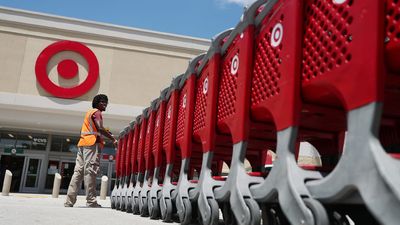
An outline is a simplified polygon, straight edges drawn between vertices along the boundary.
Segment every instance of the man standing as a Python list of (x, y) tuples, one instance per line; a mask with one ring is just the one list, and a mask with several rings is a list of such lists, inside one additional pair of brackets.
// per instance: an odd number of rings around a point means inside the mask
[(103, 127), (102, 112), (105, 111), (108, 104), (108, 98), (105, 94), (100, 94), (95, 96), (92, 102), (93, 109), (91, 109), (87, 112), (82, 125), (80, 139), (78, 143), (78, 150), (74, 172), (69, 185), (66, 201), (64, 204), (65, 207), (73, 207), (76, 201), (78, 191), (83, 179), (84, 181), (87, 201), (86, 206), (89, 207), (101, 207), (96, 200), (96, 177), (100, 169), (100, 152), (104, 145), (102, 135), (113, 141), (114, 145), (118, 144), (117, 141), (112, 135), (112, 134)]

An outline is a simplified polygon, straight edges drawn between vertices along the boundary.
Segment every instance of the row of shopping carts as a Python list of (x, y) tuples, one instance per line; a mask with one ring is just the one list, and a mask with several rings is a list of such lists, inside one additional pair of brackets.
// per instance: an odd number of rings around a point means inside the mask
[[(245, 10), (237, 26), (214, 37), (207, 52), (192, 59), (185, 73), (174, 78), (171, 85), (162, 91), (159, 97), (120, 133), (116, 167), (117, 181), (111, 196), (112, 208), (169, 222), (176, 219), (182, 224), (191, 224), (194, 220), (206, 225), (220, 223), (220, 212), (226, 224), (308, 224), (373, 224), (400, 224), (400, 11), (400, 0), (258, 0)], [(321, 165), (297, 163), (299, 148), (301, 142), (307, 142), (319, 151)], [(224, 162), (229, 166), (229, 174), (224, 174), (222, 170)], [(251, 163), (252, 172), (248, 171), (244, 165), (245, 160)]]

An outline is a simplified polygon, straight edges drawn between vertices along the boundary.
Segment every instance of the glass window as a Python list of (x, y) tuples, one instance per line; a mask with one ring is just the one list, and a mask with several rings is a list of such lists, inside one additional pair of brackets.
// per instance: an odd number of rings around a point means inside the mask
[(65, 137), (62, 147), (62, 152), (73, 152), (73, 153), (77, 152), (77, 144), (79, 140), (79, 138), (75, 137), (67, 137), (66, 139)]
[(34, 134), (30, 135), (30, 136), (32, 140), (32, 150), (46, 150), (46, 148), (48, 140), (47, 135)]
[(62, 137), (57, 136), (53, 136), (52, 138), (50, 151), (53, 151), (60, 152), (62, 148)]
[(27, 176), (26, 178), (25, 187), (29, 187), (33, 188), (37, 187), (37, 177), (35, 176)]
[(51, 151), (62, 152), (69, 152), (76, 153), (77, 151), (77, 147), (76, 147), (79, 140), (79, 137), (65, 136), (53, 136), (51, 146)]
[(30, 187), (34, 188), (38, 186), (38, 176), (40, 169), (41, 160), (39, 159), (30, 159), (28, 163), (29, 167), (28, 168), (27, 174), (26, 176), (25, 187)]
[(115, 148), (113, 147), (111, 148), (106, 146), (102, 149), (102, 153), (104, 154), (111, 155), (115, 156)]
[(61, 189), (65, 189), (67, 190), (72, 177), (74, 173), (75, 163), (71, 162), (62, 162), (61, 164), (60, 173), (62, 178), (61, 181)]
[(31, 149), (32, 139), (29, 137), (33, 137), (31, 135), (27, 134), (17, 134), (17, 139), (15, 147), (18, 149), (29, 150)]
[(8, 149), (15, 148), (16, 140), (16, 134), (13, 132), (9, 132), (4, 131), (0, 132), (0, 148), (4, 149)]
[(0, 148), (6, 149), (10, 149), (14, 148), (18, 150), (44, 150), (46, 149), (47, 141), (47, 135), (45, 134), (36, 134), (30, 133), (5, 131), (1, 131), (0, 134)]
[(47, 171), (45, 187), (47, 189), (52, 189), (54, 180), (55, 173), (59, 173), (59, 161), (57, 160), (49, 160)]

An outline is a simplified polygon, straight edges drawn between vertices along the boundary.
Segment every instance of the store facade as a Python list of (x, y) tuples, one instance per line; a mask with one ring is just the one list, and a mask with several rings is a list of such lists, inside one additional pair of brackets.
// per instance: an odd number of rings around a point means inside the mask
[[(5, 169), (13, 171), (12, 192), (50, 193), (55, 173), (60, 173), (62, 177), (61, 193), (65, 193), (75, 165), (76, 146), (84, 114), (91, 106), (91, 100), (96, 94), (103, 93), (108, 95), (110, 103), (104, 115), (104, 123), (113, 133), (117, 133), (136, 117), (150, 101), (158, 97), (160, 90), (169, 84), (172, 78), (185, 71), (190, 59), (208, 49), (209, 44), (208, 40), (79, 20), (0, 7), (0, 184), (2, 184)], [(115, 176), (114, 166), (115, 150), (108, 143), (103, 151), (101, 162), (101, 174), (111, 178), (110, 188), (113, 184)]]

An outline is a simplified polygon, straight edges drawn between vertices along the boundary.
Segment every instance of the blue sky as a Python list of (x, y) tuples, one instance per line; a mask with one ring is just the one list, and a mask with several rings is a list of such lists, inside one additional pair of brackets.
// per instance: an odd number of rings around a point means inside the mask
[(190, 36), (209, 39), (216, 34), (224, 30), (235, 26), (239, 20), (244, 7), (255, 0), (152, 0), (57, 0), (0, 0), (0, 6), (20, 9), (62, 16), (132, 27), (170, 33)]

